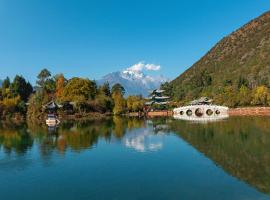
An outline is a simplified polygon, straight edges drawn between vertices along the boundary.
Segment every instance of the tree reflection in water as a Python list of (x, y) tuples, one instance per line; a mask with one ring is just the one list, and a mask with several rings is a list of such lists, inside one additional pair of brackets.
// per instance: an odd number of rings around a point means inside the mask
[(196, 124), (175, 120), (169, 124), (171, 129), (179, 136), (216, 163), (216, 164), (224, 169), (228, 173), (246, 182), (255, 187), (262, 192), (270, 194), (270, 118), (260, 117), (232, 117), (224, 121), (202, 124)]
[(91, 148), (102, 138), (109, 142), (112, 137), (120, 139), (125, 135), (126, 131), (145, 126), (144, 120), (135, 118), (129, 119), (118, 117), (113, 117), (113, 118), (100, 121), (90, 121), (68, 122), (62, 122), (61, 125), (52, 131), (52, 129), (48, 131), (48, 127), (44, 125), (33, 124), (31, 123), (20, 126), (12, 127), (13, 126), (4, 127), (0, 127), (0, 147), (7, 153), (14, 152), (18, 154), (22, 154), (26, 153), (28, 149), (32, 148), (34, 142), (39, 146), (40, 154), (44, 159), (49, 159), (50, 155), (56, 151), (59, 153), (64, 154), (69, 149), (75, 152), (79, 152), (85, 149)]
[(30, 136), (27, 131), (27, 127), (25, 125), (23, 126), (12, 126), (14, 127), (7, 126), (3, 126), (3, 124), (0, 128), (0, 149), (3, 150), (6, 154), (10, 154), (13, 152), (14, 152), (19, 155), (26, 153), (28, 149), (30, 149), (33, 145), (33, 140)]
[(152, 136), (155, 134), (159, 136), (170, 132), (175, 134), (189, 143), (195, 148), (221, 167), (228, 173), (237, 178), (253, 186), (264, 193), (270, 193), (270, 118), (262, 117), (232, 117), (224, 121), (202, 124), (196, 124), (184, 121), (162, 118), (159, 119), (145, 120), (134, 118), (125, 118), (113, 117), (113, 118), (100, 121), (62, 122), (60, 126), (53, 132), (48, 132), (48, 127), (37, 125), (31, 123), (20, 126), (0, 126), (0, 153), (8, 156), (13, 153), (19, 156), (26, 154), (36, 145), (42, 159), (46, 161), (52, 159), (54, 152), (63, 155), (68, 151), (79, 152), (89, 149), (94, 148), (100, 138), (110, 143), (113, 140), (121, 140), (122, 144), (137, 151), (154, 150), (158, 150), (163, 147), (160, 138)]

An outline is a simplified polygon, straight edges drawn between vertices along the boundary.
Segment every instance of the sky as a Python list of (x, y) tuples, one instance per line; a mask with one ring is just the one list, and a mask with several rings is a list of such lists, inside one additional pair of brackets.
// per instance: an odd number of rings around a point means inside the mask
[(44, 68), (49, 69), (53, 74), (62, 73), (68, 78), (76, 76), (98, 79), (108, 73), (142, 65), (141, 69), (151, 74), (161, 74), (171, 79), (175, 78), (203, 56), (207, 51), (221, 39), (246, 23), (270, 9), (270, 0), (152, 0), (31, 0), (0, 0), (0, 80), (8, 76), (12, 78), (17, 74), (21, 75), (34, 84), (38, 72)]

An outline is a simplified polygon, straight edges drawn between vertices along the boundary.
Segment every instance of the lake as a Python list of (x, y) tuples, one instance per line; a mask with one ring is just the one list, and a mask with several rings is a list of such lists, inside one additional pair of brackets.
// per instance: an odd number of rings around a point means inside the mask
[(1, 199), (37, 199), (41, 200), (76, 199), (186, 199), (232, 200), (262, 199), (270, 199), (270, 117), (233, 117), (220, 121), (204, 123), (198, 123), (165, 118), (146, 120), (133, 118), (129, 119), (114, 117), (115, 118), (99, 121), (71, 122), (62, 122), (59, 127), (49, 129), (45, 126), (36, 125), (32, 123), (20, 125), (2, 124), (0, 128), (0, 175), (1, 185), (0, 189)]

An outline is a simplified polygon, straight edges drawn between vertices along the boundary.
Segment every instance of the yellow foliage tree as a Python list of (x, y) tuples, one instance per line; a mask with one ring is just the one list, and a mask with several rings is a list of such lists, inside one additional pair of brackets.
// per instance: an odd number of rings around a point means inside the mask
[(4, 98), (2, 102), (1, 102), (4, 107), (5, 110), (9, 112), (15, 112), (16, 110), (16, 108), (20, 101), (20, 96), (17, 96), (13, 98)]
[(126, 102), (121, 92), (114, 92), (112, 95), (113, 101), (114, 99), (114, 105), (113, 112), (116, 116), (117, 115), (124, 113), (126, 106)]
[(253, 92), (253, 97), (252, 104), (255, 105), (261, 105), (265, 106), (268, 105), (268, 101), (270, 97), (270, 95), (267, 87), (265, 86), (259, 86), (255, 88)]
[(250, 105), (251, 99), (252, 98), (251, 94), (251, 90), (244, 85), (242, 85), (239, 90), (238, 97), (240, 107), (241, 106), (245, 106)]
[(144, 103), (143, 99), (138, 96), (129, 96), (127, 99), (127, 107), (129, 111), (133, 111), (135, 112), (143, 110)]

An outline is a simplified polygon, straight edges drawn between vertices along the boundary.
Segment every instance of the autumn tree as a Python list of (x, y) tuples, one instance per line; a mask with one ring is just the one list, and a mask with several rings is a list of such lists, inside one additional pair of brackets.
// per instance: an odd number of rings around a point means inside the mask
[(268, 105), (269, 95), (270, 97), (268, 89), (266, 86), (259, 86), (255, 88), (253, 92), (253, 97), (252, 104), (255, 105), (261, 105), (265, 106)]
[(56, 98), (59, 99), (62, 97), (63, 92), (66, 82), (63, 74), (59, 74), (61, 75), (56, 76)]
[(129, 96), (127, 99), (127, 109), (130, 111), (136, 112), (138, 111), (142, 111), (144, 106), (144, 99), (143, 101), (142, 97), (138, 96)]
[(94, 87), (94, 82), (88, 79), (79, 78), (75, 77), (68, 81), (67, 85), (65, 86), (62, 94), (64, 99), (70, 101), (78, 102), (79, 101), (86, 101), (90, 99), (94, 99), (94, 96), (95, 98), (97, 92), (95, 86)]
[(5, 116), (7, 113), (11, 113), (12, 114), (17, 111), (18, 106), (21, 100), (20, 101), (20, 96), (15, 96), (17, 97), (9, 98), (4, 98), (2, 102), (2, 103), (4, 107), (4, 112), (6, 112)]
[(241, 106), (245, 106), (250, 105), (252, 99), (251, 92), (251, 91), (246, 85), (242, 85), (239, 90), (238, 97), (239, 105)]

